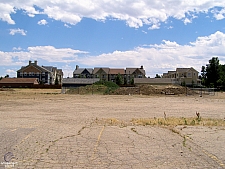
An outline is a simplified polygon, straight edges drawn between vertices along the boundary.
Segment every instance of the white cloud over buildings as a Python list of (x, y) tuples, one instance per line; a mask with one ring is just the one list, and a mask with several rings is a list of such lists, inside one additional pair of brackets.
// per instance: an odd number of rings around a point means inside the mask
[[(221, 63), (225, 64), (225, 34), (218, 31), (208, 36), (198, 37), (195, 42), (191, 42), (187, 45), (181, 45), (176, 42), (172, 42), (167, 40), (163, 40), (161, 44), (151, 44), (147, 46), (138, 46), (132, 50), (126, 51), (115, 51), (111, 53), (105, 53), (95, 56), (92, 55), (86, 51), (75, 50), (70, 48), (56, 48), (52, 46), (42, 46), (28, 47), (27, 51), (8, 52), (4, 52), (0, 51), (0, 60), (3, 60), (0, 64), (1, 66), (14, 65), (26, 65), (29, 60), (43, 60), (49, 63), (61, 62), (68, 69), (65, 71), (69, 72), (70, 65), (84, 65), (88, 67), (97, 67), (101, 66), (108, 67), (119, 67), (123, 68), (128, 67), (139, 67), (140, 65), (144, 65), (148, 76), (149, 74), (151, 77), (157, 73), (159, 74), (169, 70), (173, 70), (178, 67), (194, 67), (195, 69), (200, 71), (202, 65), (204, 65), (213, 57), (219, 57)], [(73, 71), (74, 67), (71, 67), (71, 72)], [(18, 60), (15, 63), (15, 57)]]

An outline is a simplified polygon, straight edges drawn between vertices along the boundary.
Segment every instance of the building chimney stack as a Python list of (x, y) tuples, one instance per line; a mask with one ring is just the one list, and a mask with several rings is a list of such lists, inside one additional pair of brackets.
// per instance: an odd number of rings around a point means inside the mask
[(31, 65), (31, 61), (29, 61), (29, 65)]
[(37, 65), (37, 60), (34, 61), (35, 65)]
[(140, 69), (143, 69), (143, 65), (141, 65)]
[(79, 68), (78, 64), (77, 66), (76, 64), (76, 70), (80, 69)]

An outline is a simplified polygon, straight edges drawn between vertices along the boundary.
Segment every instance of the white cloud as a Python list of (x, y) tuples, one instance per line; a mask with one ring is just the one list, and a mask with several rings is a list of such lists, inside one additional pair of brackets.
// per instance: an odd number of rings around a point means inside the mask
[(217, 20), (221, 20), (225, 18), (225, 8), (224, 8), (219, 11), (216, 9), (215, 9), (211, 11), (214, 15), (214, 16)]
[(15, 21), (13, 21), (10, 15), (10, 14), (15, 13), (14, 7), (12, 5), (5, 3), (1, 3), (0, 1), (0, 19), (7, 22), (7, 23), (11, 24), (15, 24)]
[(8, 73), (9, 77), (15, 77), (17, 72), (16, 71), (16, 70), (11, 69), (7, 69), (6, 72), (7, 75)]
[(0, 66), (19, 65), (27, 65), (28, 60), (43, 60), (49, 64), (55, 62), (59, 62), (65, 65), (64, 67), (66, 72), (65, 77), (69, 72), (71, 77), (73, 68), (68, 65), (73, 64), (84, 65), (88, 67), (98, 67), (102, 66), (107, 67), (117, 67), (121, 68), (130, 67), (139, 67), (143, 64), (148, 76), (149, 74), (152, 78), (156, 73), (161, 74), (170, 70), (174, 70), (178, 67), (193, 67), (199, 71), (203, 65), (207, 64), (209, 59), (213, 57), (219, 57), (220, 63), (225, 64), (225, 34), (218, 31), (211, 35), (202, 37), (198, 37), (195, 42), (191, 42), (187, 45), (181, 45), (176, 42), (172, 42), (167, 40), (163, 40), (161, 44), (154, 44), (136, 47), (135, 49), (127, 51), (115, 51), (111, 53), (104, 53), (98, 56), (94, 56), (84, 51), (76, 50), (69, 48), (62, 48), (58, 49), (52, 46), (43, 46), (29, 47), (27, 51), (7, 52), (0, 52)]
[(23, 49), (20, 47), (13, 47), (13, 50), (18, 50), (19, 51)]
[[(64, 23), (74, 25), (81, 21), (83, 17), (89, 18), (96, 19), (94, 20), (104, 21), (109, 18), (126, 21), (127, 25), (136, 28), (141, 27), (146, 24), (147, 25), (152, 25), (151, 28), (154, 29), (160, 27), (159, 23), (164, 22), (170, 17), (183, 20), (185, 24), (188, 23), (197, 16), (194, 15), (202, 12), (206, 13), (210, 12), (214, 13), (214, 17), (217, 19), (223, 19), (225, 12), (225, 5), (224, 0), (210, 1), (212, 0), (196, 1), (187, 1), (179, 0), (173, 1), (169, 0), (165, 0), (161, 2), (153, 0), (132, 0), (134, 1), (126, 0), (115, 1), (103, 0), (97, 0), (93, 1), (91, 0), (79, 1), (63, 0), (65, 1), (53, 0), (45, 0), (39, 1), (33, 0), (25, 1), (9, 0), (4, 2), (0, 3), (0, 19), (9, 23), (10, 24), (15, 24), (10, 15), (10, 14), (15, 13), (17, 9), (24, 10), (28, 16), (33, 17), (38, 14), (42, 14), (46, 15), (50, 18), (64, 22)], [(34, 6), (38, 6), (41, 10), (41, 12), (37, 10)], [(220, 10), (210, 10), (216, 8), (214, 7), (219, 7)]]
[(66, 24), (64, 24), (65, 27), (70, 28), (72, 27)]
[(24, 36), (26, 35), (26, 31), (25, 31), (22, 29), (18, 29), (20, 28), (16, 29), (10, 29), (10, 33), (9, 34), (11, 35), (20, 34)]
[(44, 19), (37, 22), (39, 23), (37, 24), (42, 25), (46, 25), (48, 22)]

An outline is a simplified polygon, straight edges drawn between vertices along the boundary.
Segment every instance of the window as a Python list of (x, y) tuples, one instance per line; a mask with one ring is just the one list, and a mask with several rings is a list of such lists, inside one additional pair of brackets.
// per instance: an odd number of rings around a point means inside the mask
[(23, 76), (23, 72), (20, 72), (20, 76)]
[(27, 76), (27, 72), (24, 72), (24, 76)]
[(35, 74), (36, 73), (32, 72), (32, 76), (35, 76)]
[(29, 76), (32, 76), (32, 72), (29, 72)]
[(39, 76), (39, 72), (37, 72), (36, 75)]
[(44, 73), (43, 71), (42, 76), (45, 76), (45, 72)]
[(42, 81), (45, 82), (45, 78), (42, 78)]

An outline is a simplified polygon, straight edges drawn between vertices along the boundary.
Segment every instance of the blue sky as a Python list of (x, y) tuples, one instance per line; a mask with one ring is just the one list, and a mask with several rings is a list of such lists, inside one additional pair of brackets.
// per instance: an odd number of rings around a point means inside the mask
[(219, 57), (220, 63), (225, 65), (225, 4), (223, 0), (211, 1), (212, 0), (196, 1), (189, 1), (175, 0), (177, 1), (166, 0), (162, 2), (151, 0), (119, 0), (115, 1), (99, 0), (92, 1), (66, 0), (60, 2), (56, 0), (43, 0), (39, 2), (32, 0), (28, 2), (24, 0), (0, 0), (0, 77), (9, 74), (11, 78), (16, 76), (16, 71), (22, 66), (26, 66), (29, 60), (33, 61), (37, 59), (39, 66), (43, 65), (47, 66), (51, 65), (63, 69), (65, 78), (72, 75), (76, 65), (87, 68), (102, 67), (120, 68), (144, 66), (147, 76), (153, 77), (157, 74), (161, 74), (170, 70), (174, 70), (178, 67), (193, 67), (200, 72), (201, 66), (207, 64), (209, 59), (213, 57)]

